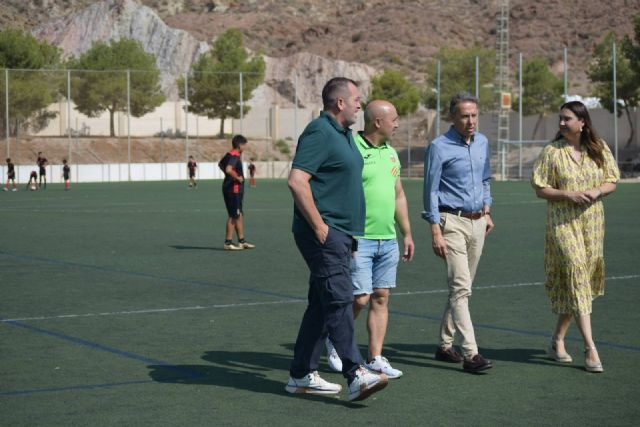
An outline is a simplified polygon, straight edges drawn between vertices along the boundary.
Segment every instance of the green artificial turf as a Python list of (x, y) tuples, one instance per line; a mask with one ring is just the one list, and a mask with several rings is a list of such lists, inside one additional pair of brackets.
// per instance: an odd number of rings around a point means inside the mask
[[(258, 248), (239, 252), (223, 251), (225, 212), (218, 181), (202, 181), (197, 190), (188, 190), (184, 182), (96, 184), (76, 184), (70, 193), (57, 184), (44, 191), (0, 193), (0, 426), (59, 425), (499, 425), (635, 425), (640, 415), (636, 366), (640, 358), (639, 316), (640, 244), (640, 185), (620, 184), (617, 192), (606, 199), (606, 295), (594, 302), (593, 329), (605, 372), (597, 376), (583, 371), (582, 343), (573, 325), (566, 343), (575, 363), (566, 366), (546, 359), (544, 353), (554, 322), (544, 290), (543, 253), (545, 202), (536, 198), (527, 183), (493, 183), (495, 231), (488, 237), (475, 281), (471, 309), (481, 353), (495, 362), (486, 376), (463, 373), (460, 366), (434, 361), (438, 327), (446, 296), (444, 263), (432, 253), (427, 223), (419, 217), (422, 209), (421, 180), (405, 180), (416, 250), (415, 261), (399, 266), (398, 287), (392, 292), (385, 355), (405, 375), (368, 400), (351, 405), (344, 392), (338, 398), (291, 395), (284, 391), (294, 341), (305, 306), (308, 272), (294, 244), (290, 230), (292, 203), (285, 181), (262, 180), (245, 194), (246, 236)], [(357, 338), (365, 355), (367, 335), (364, 318), (356, 320)], [(322, 362), (321, 373), (327, 380), (345, 383)]]

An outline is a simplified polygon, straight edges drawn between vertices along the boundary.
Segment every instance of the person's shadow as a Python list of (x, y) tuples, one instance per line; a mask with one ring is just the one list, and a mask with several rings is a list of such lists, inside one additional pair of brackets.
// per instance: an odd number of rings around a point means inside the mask
[[(388, 358), (393, 365), (398, 364), (419, 368), (429, 368), (456, 371), (461, 371), (461, 365), (440, 362), (435, 360), (434, 356), (437, 346), (433, 344), (427, 344), (385, 343), (383, 350), (384, 356)], [(329, 373), (331, 370), (326, 363), (326, 355), (322, 355), (320, 368)], [(366, 358), (368, 347), (365, 345), (357, 345), (362, 356)], [(293, 345), (285, 345), (283, 346), (289, 350), (293, 351)]]
[[(291, 357), (273, 353), (251, 352), (207, 351), (201, 358), (209, 364), (175, 365), (147, 365), (150, 370), (149, 375), (153, 381), (164, 383), (198, 385), (211, 385), (245, 390), (257, 393), (265, 393), (298, 398), (313, 399), (324, 403), (357, 408), (366, 406), (338, 399), (334, 396), (326, 396), (303, 394), (289, 394), (284, 389), (286, 384)], [(277, 372), (281, 380), (269, 379), (268, 372)], [(343, 384), (342, 397), (346, 392), (346, 388)]]
[[(462, 372), (461, 368), (461, 364), (456, 364), (437, 361), (434, 355), (438, 345), (432, 344), (422, 344), (390, 343), (384, 345), (384, 352), (387, 357), (394, 362), (419, 367), (427, 367), (432, 368), (454, 370)], [(496, 349), (481, 347), (479, 350), (482, 355), (495, 363), (500, 361), (509, 362), (566, 367), (572, 367), (578, 369), (582, 369), (581, 365), (569, 365), (556, 362), (548, 358), (544, 349), (538, 348), (508, 348)], [(456, 350), (461, 351), (457, 345)]]

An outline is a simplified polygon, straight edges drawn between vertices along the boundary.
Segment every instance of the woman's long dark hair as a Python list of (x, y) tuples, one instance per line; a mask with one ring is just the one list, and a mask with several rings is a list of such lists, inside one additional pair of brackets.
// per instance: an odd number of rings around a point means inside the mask
[[(602, 168), (604, 164), (604, 157), (603, 153), (604, 145), (604, 141), (599, 137), (592, 124), (588, 110), (582, 102), (578, 101), (571, 101), (564, 104), (560, 108), (560, 110), (567, 109), (573, 112), (577, 118), (585, 122), (580, 135), (580, 143), (586, 150), (587, 154), (596, 164), (600, 168)], [(558, 140), (564, 138), (559, 130), (554, 140)]]

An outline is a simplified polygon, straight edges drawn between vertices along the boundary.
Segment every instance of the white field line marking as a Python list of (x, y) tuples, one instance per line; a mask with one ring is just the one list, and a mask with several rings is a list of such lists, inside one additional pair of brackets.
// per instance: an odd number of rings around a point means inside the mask
[(225, 308), (246, 307), (251, 306), (274, 305), (305, 302), (306, 300), (301, 299), (297, 300), (291, 299), (286, 300), (282, 300), (265, 302), (261, 302), (222, 304), (207, 306), (197, 306), (183, 307), (152, 309), (146, 309), (127, 311), (108, 312), (98, 313), (74, 314), (51, 316), (42, 316), (7, 319), (0, 320), (1, 323), (40, 320), (79, 318), (125, 315), (141, 314), (160, 313), (181, 311)]
[[(41, 316), (6, 319), (1, 319), (0, 323), (43, 320), (79, 318), (110, 316), (161, 313), (194, 310), (200, 310), (243, 307), (286, 304), (295, 303), (306, 303), (306, 298), (291, 299), (263, 302), (220, 304), (208, 306), (197, 306), (151, 309), (147, 309), (98, 313), (72, 314), (52, 316)], [(539, 286), (544, 284), (544, 282), (526, 282), (524, 283), (518, 283), (502, 285), (491, 285), (479, 286), (472, 288), (476, 290), (496, 289), (513, 288), (531, 286)], [(438, 289), (436, 290), (417, 291), (392, 293), (394, 297), (428, 294), (447, 293), (449, 289)], [(609, 276), (605, 280), (609, 281), (616, 280), (627, 280), (640, 278), (640, 275)]]

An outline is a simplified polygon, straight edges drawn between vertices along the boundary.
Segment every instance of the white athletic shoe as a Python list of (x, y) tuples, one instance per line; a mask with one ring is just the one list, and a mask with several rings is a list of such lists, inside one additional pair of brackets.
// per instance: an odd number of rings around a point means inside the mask
[(224, 250), (238, 251), (244, 249), (240, 244), (236, 245), (232, 243), (227, 244), (226, 242), (223, 247)]
[(370, 370), (380, 373), (384, 373), (388, 378), (393, 379), (401, 377), (404, 373), (400, 370), (396, 369), (391, 366), (387, 358), (380, 356), (376, 356), (371, 362), (365, 363), (365, 367)]
[(337, 372), (342, 372), (342, 362), (329, 338), (326, 338), (325, 344), (327, 351), (327, 356), (329, 367), (333, 370)]
[(342, 389), (341, 385), (328, 382), (320, 377), (317, 371), (314, 371), (301, 378), (297, 379), (290, 376), (285, 390), (290, 393), (302, 393), (322, 395), (327, 395), (338, 394)]
[(384, 388), (388, 383), (388, 377), (384, 374), (375, 373), (366, 369), (366, 368), (362, 366), (357, 369), (355, 378), (349, 386), (349, 390), (348, 401), (357, 401), (364, 400), (372, 394)]

